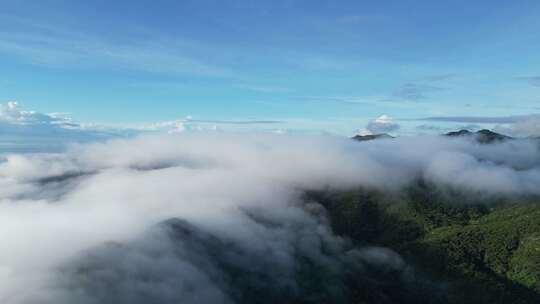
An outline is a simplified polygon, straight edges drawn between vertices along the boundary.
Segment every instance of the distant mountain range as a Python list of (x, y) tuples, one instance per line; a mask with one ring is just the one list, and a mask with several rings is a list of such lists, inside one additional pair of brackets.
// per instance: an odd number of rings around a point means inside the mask
[[(462, 130), (449, 132), (442, 136), (455, 137), (473, 137), (477, 142), (482, 143), (489, 143), (500, 142), (508, 140), (512, 140), (515, 138), (498, 133), (497, 133), (487, 129), (483, 129), (475, 132), (463, 129)], [(364, 135), (355, 135), (352, 139), (359, 141), (367, 141), (379, 139), (390, 139), (395, 138), (387, 133), (380, 133), (382, 134)], [(531, 138), (534, 139), (540, 139), (540, 138)]]
[(454, 137), (464, 136), (468, 137), (473, 136), (478, 142), (482, 143), (486, 143), (499, 142), (507, 140), (512, 140), (513, 138), (508, 136), (497, 133), (487, 129), (483, 129), (477, 132), (473, 132), (466, 130), (461, 130), (453, 132), (446, 133), (445, 136)]

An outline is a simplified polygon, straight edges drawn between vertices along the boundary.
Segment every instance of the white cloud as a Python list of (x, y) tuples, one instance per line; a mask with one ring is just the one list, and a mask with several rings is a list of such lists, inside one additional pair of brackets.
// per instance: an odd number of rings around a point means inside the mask
[(497, 131), (508, 134), (512, 136), (525, 137), (540, 137), (540, 116), (536, 115), (532, 115), (530, 116), (518, 121), (508, 126), (497, 126), (496, 129)]
[(13, 24), (17, 25), (18, 30), (2, 30), (3, 20), (0, 20), (0, 52), (16, 56), (32, 64), (57, 67), (80, 68), (87, 68), (99, 66), (109, 66), (154, 73), (174, 74), (210, 77), (231, 77), (235, 74), (226, 68), (205, 62), (199, 54), (206, 53), (214, 48), (176, 37), (161, 37), (155, 34), (144, 31), (124, 37), (123, 41), (113, 41), (105, 39), (101, 36), (87, 33), (72, 26), (59, 26), (52, 24), (40, 24), (30, 20), (1, 16), (5, 21), (11, 23), (8, 28), (13, 28)]
[(394, 122), (392, 118), (386, 115), (382, 115), (376, 119), (371, 121), (367, 124), (366, 128), (359, 131), (359, 135), (368, 135), (373, 134), (390, 133), (396, 131), (400, 128), (400, 125)]
[(525, 134), (529, 136), (540, 137), (540, 117), (532, 117), (525, 120), (515, 123), (512, 127), (513, 131), (519, 134)]
[(46, 114), (33, 111), (27, 111), (20, 108), (18, 103), (14, 101), (10, 101), (4, 105), (0, 105), (0, 154), (7, 152), (34, 152), (59, 151), (67, 144), (77, 142), (86, 142), (111, 138), (113, 134), (95, 129), (85, 127), (85, 126), (74, 122), (68, 117), (60, 113)]
[(55, 115), (45, 114), (39, 113), (32, 111), (25, 111), (20, 109), (18, 102), (14, 101), (9, 101), (4, 105), (0, 105), (0, 121), (5, 122), (22, 125), (49, 124), (56, 124), (61, 125), (70, 123), (69, 119), (60, 117)]
[(472, 123), (488, 123), (509, 124), (516, 123), (525, 120), (529, 118), (539, 116), (534, 114), (532, 115), (525, 115), (503, 116), (497, 116), (499, 117), (493, 116), (444, 116), (430, 117), (419, 119), (422, 120), (432, 121), (447, 122)]
[(25, 110), (15, 101), (10, 101), (4, 104), (0, 104), (0, 155), (11, 152), (56, 152), (64, 150), (69, 144), (104, 140), (117, 137), (128, 137), (144, 133), (180, 133), (188, 131), (200, 132), (213, 131), (236, 131), (257, 130), (267, 132), (273, 132), (288, 122), (275, 120), (233, 120), (195, 119), (190, 115), (180, 119), (147, 123), (125, 124), (108, 124), (75, 122), (67, 113), (43, 113)]
[(280, 93), (292, 91), (290, 89), (283, 87), (270, 86), (250, 85), (245, 84), (241, 85), (235, 86), (241, 89), (243, 89), (256, 92), (267, 93)]
[[(140, 295), (147, 291), (161, 290), (154, 297), (187, 297), (194, 294), (206, 298), (210, 289), (217, 298), (227, 297), (221, 281), (208, 279), (228, 275), (222, 269), (203, 266), (214, 265), (206, 242), (225, 242), (229, 248), (238, 248), (243, 259), (226, 258), (237, 267), (247, 267), (257, 273), (274, 272), (294, 285), (294, 276), (290, 271), (296, 266), (298, 253), (322, 265), (340, 265), (347, 255), (341, 239), (332, 235), (318, 206), (304, 206), (299, 198), (303, 189), (346, 189), (361, 185), (395, 192), (419, 177), (446, 186), (491, 195), (540, 194), (540, 152), (533, 141), (515, 141), (483, 146), (467, 139), (437, 137), (407, 138), (359, 143), (345, 138), (263, 134), (189, 133), (151, 136), (74, 146), (62, 154), (10, 155), (0, 165), (0, 279), (0, 302), (12, 304), (31, 303), (95, 303), (93, 295), (126, 297)], [(144, 237), (144, 233), (160, 222), (172, 218), (180, 218), (187, 221), (178, 228), (192, 237), (178, 239), (173, 250), (161, 234)], [(358, 252), (369, 263), (403, 265), (395, 254), (378, 250)], [(83, 267), (89, 279), (78, 280), (77, 267)], [(178, 282), (192, 286), (191, 293), (174, 287)], [(132, 244), (99, 247), (110, 241)], [(153, 274), (163, 280), (151, 281), (144, 276)], [(172, 251), (183, 255), (183, 260), (175, 260)], [(140, 281), (136, 271), (145, 271)], [(127, 273), (133, 274), (120, 279), (115, 278)], [(320, 252), (323, 247), (333, 254)]]
[(168, 133), (180, 133), (186, 131), (186, 125), (189, 124), (189, 119), (186, 118), (185, 120), (180, 120), (166, 121), (154, 123), (146, 125), (144, 125), (134, 128), (143, 131), (164, 131)]

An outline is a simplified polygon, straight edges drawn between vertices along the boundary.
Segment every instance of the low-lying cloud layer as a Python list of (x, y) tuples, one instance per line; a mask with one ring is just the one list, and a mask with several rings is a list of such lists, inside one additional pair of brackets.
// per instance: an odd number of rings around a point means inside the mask
[[(405, 272), (407, 266), (394, 252), (380, 248), (352, 249), (345, 240), (331, 233), (322, 206), (302, 201), (302, 191), (309, 189), (372, 187), (385, 191), (397, 191), (419, 178), (441, 185), (489, 195), (540, 195), (540, 154), (537, 143), (532, 141), (511, 141), (489, 145), (480, 145), (468, 139), (435, 137), (394, 139), (359, 143), (343, 138), (258, 134), (188, 134), (151, 136), (75, 146), (61, 154), (9, 155), (0, 165), (0, 302), (10, 304), (48, 303), (167, 303), (181, 299), (183, 303), (222, 303), (249, 302), (249, 291), (290, 299), (305, 300), (316, 290), (321, 301), (339, 302), (347, 293), (341, 283), (352, 269), (363, 274), (370, 265), (380, 265)], [(314, 265), (325, 274), (325, 286), (306, 286), (301, 279), (302, 275), (310, 277), (309, 282), (319, 282), (312, 275), (301, 272), (305, 265)]]
[(6, 151), (28, 152), (49, 151), (59, 151), (63, 149), (66, 143), (80, 142), (80, 143), (106, 139), (113, 137), (111, 133), (100, 130), (85, 128), (64, 115), (56, 113), (49, 114), (32, 111), (28, 111), (21, 108), (17, 102), (11, 101), (0, 106), (0, 154)]
[(75, 121), (65, 113), (43, 113), (25, 110), (15, 101), (11, 101), (0, 105), (0, 154), (12, 152), (26, 153), (39, 152), (56, 152), (64, 150), (68, 144), (101, 141), (116, 138), (124, 138), (131, 137), (145, 133), (179, 133), (189, 131), (205, 132), (212, 131), (219, 131), (245, 127), (266, 126), (266, 131), (276, 131), (278, 127), (286, 123), (285, 121), (269, 120), (208, 120), (194, 119), (190, 116), (176, 120), (147, 123), (120, 125), (113, 125), (90, 123), (80, 123)]

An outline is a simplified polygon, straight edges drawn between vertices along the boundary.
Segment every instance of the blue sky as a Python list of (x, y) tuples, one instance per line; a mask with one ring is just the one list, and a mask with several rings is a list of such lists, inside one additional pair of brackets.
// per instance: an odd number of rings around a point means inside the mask
[(306, 129), (329, 128), (338, 133), (347, 133), (363, 127), (367, 122), (384, 114), (400, 120), (438, 116), (489, 116), (529, 115), (540, 112), (540, 2), (536, 1), (174, 1), (30, 1), (1, 1), (0, 10), (0, 104), (15, 99), (26, 108), (45, 113), (65, 112), (78, 121), (127, 125), (181, 119), (187, 116), (202, 120), (253, 121), (265, 120), (286, 121)]

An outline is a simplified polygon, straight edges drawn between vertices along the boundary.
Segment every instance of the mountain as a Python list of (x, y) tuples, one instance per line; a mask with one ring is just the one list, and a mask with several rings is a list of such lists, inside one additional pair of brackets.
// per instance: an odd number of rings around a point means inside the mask
[(447, 136), (452, 137), (463, 136), (472, 136), (474, 133), (468, 130), (462, 129), (463, 130), (449, 132), (444, 135)]
[(462, 130), (446, 133), (445, 136), (453, 137), (468, 136), (474, 136), (476, 140), (480, 143), (488, 143), (499, 142), (514, 139), (508, 136), (497, 133), (487, 129), (483, 129), (477, 132), (473, 132), (466, 130)]
[(334, 232), (352, 240), (358, 247), (381, 246), (392, 249), (401, 255), (414, 272), (409, 274), (414, 282), (431, 282), (431, 288), (424, 286), (416, 287), (424, 299), (418, 303), (426, 303), (435, 297), (435, 303), (488, 303), (492, 304), (512, 303), (535, 304), (540, 303), (540, 198), (509, 199), (463, 203), (472, 200), (469, 193), (445, 193), (421, 182), (412, 186), (398, 198), (379, 191), (363, 189), (345, 192), (325, 192), (309, 193), (308, 198), (323, 205), (327, 210)]
[(394, 137), (386, 133), (380, 133), (382, 134), (366, 135), (355, 135), (355, 136), (351, 138), (358, 141), (368, 141), (378, 139), (389, 139), (394, 138)]
[[(514, 138), (501, 134), (492, 131), (487, 129), (483, 129), (476, 132), (472, 132), (468, 130), (462, 129), (463, 130), (449, 132), (443, 135), (450, 137), (474, 137), (475, 140), (480, 143), (485, 144), (510, 140), (514, 139)], [(390, 139), (395, 138), (387, 133), (380, 133), (382, 134), (362, 135), (354, 135), (351, 139), (358, 141), (368, 141), (380, 139)]]

